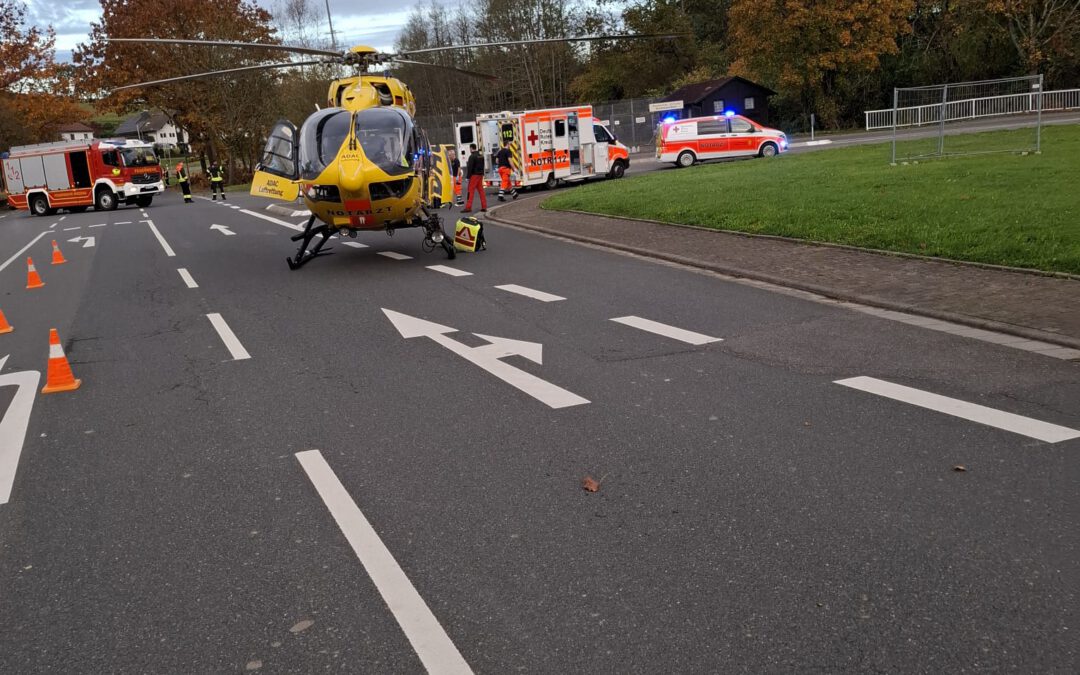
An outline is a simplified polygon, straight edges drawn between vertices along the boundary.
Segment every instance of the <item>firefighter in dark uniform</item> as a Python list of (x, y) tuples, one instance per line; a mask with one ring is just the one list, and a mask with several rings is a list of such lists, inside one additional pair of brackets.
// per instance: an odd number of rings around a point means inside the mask
[(183, 194), (184, 202), (187, 203), (192, 203), (192, 198), (188, 174), (186, 168), (182, 162), (179, 162), (176, 166), (176, 180)]
[(225, 194), (223, 189), (224, 173), (222, 168), (217, 162), (213, 162), (209, 170), (209, 176), (212, 194), (212, 200), (216, 201), (218, 192), (220, 193), (222, 201), (226, 200)]
[(512, 171), (511, 158), (511, 152), (505, 139), (500, 148), (495, 155), (495, 161), (498, 173), (500, 177), (500, 186), (498, 194), (498, 201), (502, 202), (505, 201), (505, 195), (508, 191), (511, 197), (516, 200), (518, 196), (517, 189), (512, 187), (511, 178)]

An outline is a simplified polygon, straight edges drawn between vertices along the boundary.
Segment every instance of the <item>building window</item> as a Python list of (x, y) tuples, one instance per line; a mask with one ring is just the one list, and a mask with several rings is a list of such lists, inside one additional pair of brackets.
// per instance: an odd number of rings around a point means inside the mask
[(744, 110), (753, 110), (755, 107), (755, 101), (753, 97), (746, 97), (744, 103)]
[(713, 102), (713, 113), (722, 113), (724, 110), (724, 99), (719, 99)]

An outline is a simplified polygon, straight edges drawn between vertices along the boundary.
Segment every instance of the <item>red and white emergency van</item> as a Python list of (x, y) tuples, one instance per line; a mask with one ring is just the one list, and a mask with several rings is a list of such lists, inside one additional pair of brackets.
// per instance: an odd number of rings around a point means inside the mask
[(515, 187), (544, 186), (552, 188), (561, 183), (604, 177), (621, 178), (629, 165), (629, 151), (594, 115), (590, 105), (515, 112), (503, 112), (479, 115), (474, 122), (457, 124), (455, 130), (457, 147), (462, 166), (467, 162), (470, 144), (475, 143), (485, 158), (485, 185), (499, 185), (499, 178), (493, 158), (503, 140), (507, 141), (512, 153), (513, 176), (512, 181)]
[(69, 141), (13, 147), (2, 160), (2, 172), (12, 206), (42, 216), (52, 214), (59, 208), (82, 212), (92, 205), (98, 210), (113, 210), (121, 203), (134, 204), (141, 207), (149, 207), (154, 196), (164, 191), (160, 165), (151, 144), (130, 140)]
[(698, 161), (749, 156), (771, 157), (788, 150), (788, 138), (783, 132), (762, 126), (745, 117), (728, 113), (721, 116), (691, 118), (680, 120), (665, 120), (658, 126), (656, 142), (656, 160), (664, 162), (672, 162), (681, 167), (688, 167)]

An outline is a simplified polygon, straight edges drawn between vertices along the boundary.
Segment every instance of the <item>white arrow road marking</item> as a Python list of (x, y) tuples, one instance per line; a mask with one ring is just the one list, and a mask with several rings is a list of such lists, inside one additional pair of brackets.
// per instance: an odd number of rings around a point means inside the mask
[(232, 231), (226, 226), (215, 224), (210, 226), (210, 230), (218, 230), (223, 234), (227, 236), (234, 236), (236, 233)]
[(586, 399), (499, 360), (505, 356), (520, 355), (536, 363), (541, 363), (542, 344), (475, 334), (492, 344), (470, 347), (445, 335), (457, 331), (452, 328), (383, 308), (383, 312), (404, 338), (426, 337), (516, 388), (555, 409), (590, 403)]
[(1055, 443), (1080, 437), (1079, 431), (956, 399), (951, 398), (869, 377), (862, 376), (835, 381), (837, 384), (946, 414), (1050, 443)]
[(551, 302), (565, 300), (565, 298), (560, 296), (532, 289), (514, 284), (507, 284), (505, 285), (495, 286), (495, 288), (538, 300), (544, 302)]
[(164, 250), (168, 257), (175, 257), (175, 253), (155, 226), (152, 220), (146, 220), (146, 222)]
[(392, 613), (423, 664), (429, 673), (453, 675), (473, 673), (467, 663), (374, 529), (318, 450), (308, 450), (295, 455)]
[(189, 289), (190, 289), (199, 287), (191, 275), (186, 268), (178, 268), (178, 272)]
[(382, 251), (377, 254), (394, 260), (405, 260), (412, 259), (412, 257), (407, 255), (395, 252), (389, 251)]
[(75, 237), (66, 241), (74, 243), (84, 242), (82, 248), (87, 248), (95, 246), (95, 237), (91, 236), (87, 236), (83, 237)]
[(17, 252), (10, 258), (2, 264), (0, 264), (0, 271), (2, 271), (17, 259), (21, 257), (23, 253), (33, 246), (38, 240), (45, 236), (46, 232), (41, 232), (35, 237), (25, 246)]
[(701, 345), (709, 343), (722, 341), (722, 339), (713, 337), (635, 316), (625, 316), (627, 317), (611, 318), (612, 321), (666, 337), (694, 345)]
[[(22, 371), (0, 375), (0, 387), (13, 385), (18, 387), (12, 401), (0, 422), (0, 505), (8, 503), (26, 434), (40, 376), (39, 371)], [(0, 361), (0, 371), (9, 357), (5, 356)]]
[(347, 241), (342, 242), (343, 245), (359, 249), (368, 248), (367, 244), (363, 244), (358, 242)]
[(242, 345), (236, 336), (218, 312), (206, 315), (216, 330), (232, 356), (234, 360), (251, 359), (250, 355)]
[(450, 276), (458, 277), (471, 275), (473, 273), (462, 270), (442, 265), (434, 265), (426, 267), (428, 269), (446, 274)]

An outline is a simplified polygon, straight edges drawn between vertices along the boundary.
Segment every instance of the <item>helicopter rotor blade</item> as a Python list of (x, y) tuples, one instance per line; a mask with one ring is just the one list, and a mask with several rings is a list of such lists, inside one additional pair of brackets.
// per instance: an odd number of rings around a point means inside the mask
[(424, 62), (395, 58), (392, 63), (415, 65), (430, 67), (453, 72), (493, 82), (501, 78), (490, 74), (477, 72), (454, 67)]
[(620, 35), (600, 35), (558, 38), (549, 38), (505, 41), (437, 47), (403, 51), (399, 55), (408, 56), (425, 53), (430, 53), (457, 50), (532, 44), (568, 42), (580, 42), (625, 39), (673, 39), (686, 36), (682, 34), (622, 34)]
[(152, 81), (145, 82), (117, 87), (110, 91), (114, 92), (127, 89), (151, 86), (183, 81), (206, 78), (229, 74), (279, 68), (296, 67), (310, 65), (332, 64), (334, 61), (320, 60), (310, 60), (308, 61), (285, 62), (270, 64), (265, 64), (213, 71)]
[(284, 51), (299, 54), (313, 55), (343, 58), (344, 54), (340, 51), (328, 50), (296, 46), (262, 43), (227, 41), (176, 39), (150, 38), (108, 38), (105, 42), (116, 42), (204, 46), (249, 48), (276, 51)]

